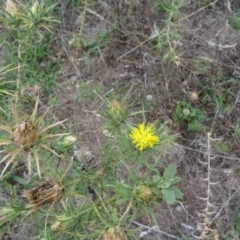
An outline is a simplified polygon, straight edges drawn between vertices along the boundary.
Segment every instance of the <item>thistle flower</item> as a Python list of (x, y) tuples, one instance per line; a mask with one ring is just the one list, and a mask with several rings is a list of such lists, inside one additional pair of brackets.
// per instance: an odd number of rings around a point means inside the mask
[(101, 238), (101, 240), (127, 240), (126, 234), (125, 233), (123, 229), (117, 226), (112, 226), (114, 227), (111, 227), (105, 230)]
[(146, 127), (144, 122), (143, 124), (139, 124), (138, 127), (134, 127), (132, 131), (129, 135), (129, 136), (132, 140), (132, 142), (135, 146), (137, 148), (141, 151), (142, 151), (147, 148), (153, 148), (153, 146), (159, 142), (159, 140), (158, 136), (154, 135), (155, 133), (154, 134), (155, 129), (153, 124), (148, 124)]
[(147, 187), (149, 186), (144, 185), (141, 185), (137, 186), (136, 192), (139, 198), (144, 202), (148, 202), (152, 199), (153, 195), (153, 193), (151, 189), (152, 188)]
[(62, 193), (63, 187), (60, 182), (52, 180), (49, 181), (41, 182), (37, 184), (38, 186), (32, 189), (24, 191), (23, 197), (27, 199), (29, 203), (28, 202), (27, 208), (30, 208), (31, 210), (30, 212), (34, 211), (38, 209), (42, 206), (46, 204), (54, 204), (59, 201), (62, 197)]

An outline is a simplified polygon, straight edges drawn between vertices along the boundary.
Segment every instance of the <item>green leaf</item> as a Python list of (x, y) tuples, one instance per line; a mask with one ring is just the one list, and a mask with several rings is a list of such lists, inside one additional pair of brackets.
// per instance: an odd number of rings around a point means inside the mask
[(154, 194), (154, 195), (158, 195), (159, 193), (159, 188), (157, 187), (152, 187), (151, 189)]
[(154, 175), (153, 178), (153, 182), (156, 183), (160, 181), (161, 179), (161, 177), (157, 175)]
[(177, 177), (177, 178), (172, 179), (171, 181), (171, 185), (172, 185), (181, 181), (181, 179)]
[(28, 185), (28, 182), (24, 179), (18, 176), (14, 175), (12, 175), (11, 178), (17, 182), (23, 185)]
[(168, 204), (173, 204), (175, 201), (176, 200), (175, 193), (172, 189), (168, 188), (169, 189), (163, 189), (161, 190), (163, 195), (162, 199), (163, 198)]
[(175, 177), (173, 176), (177, 173), (177, 169), (175, 164), (170, 164), (165, 170), (163, 176), (165, 179), (169, 180), (173, 178)]
[(184, 195), (178, 188), (172, 187), (171, 186), (171, 190), (173, 190), (175, 194), (175, 198), (178, 199), (182, 199)]

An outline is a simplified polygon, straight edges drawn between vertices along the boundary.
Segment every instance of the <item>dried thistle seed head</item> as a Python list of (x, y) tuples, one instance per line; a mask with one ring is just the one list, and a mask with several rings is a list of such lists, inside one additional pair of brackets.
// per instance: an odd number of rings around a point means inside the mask
[(28, 119), (26, 119), (22, 122), (17, 124), (16, 125), (12, 130), (12, 139), (16, 144), (20, 146), (29, 147), (33, 146), (37, 138), (37, 131), (35, 125)]
[(148, 202), (152, 199), (153, 195), (153, 192), (152, 191), (148, 186), (144, 185), (141, 185), (137, 186), (136, 192), (139, 198), (144, 202)]
[(178, 66), (181, 64), (181, 61), (179, 57), (177, 56), (175, 56), (174, 59), (175, 64)]
[(5, 11), (12, 16), (16, 15), (18, 11), (18, 9), (15, 3), (11, 0), (7, 0), (5, 4)]
[(126, 234), (125, 234), (124, 230), (117, 226), (113, 226), (115, 227), (111, 227), (105, 230), (101, 238), (101, 240), (127, 240)]
[(45, 204), (53, 204), (60, 200), (62, 197), (62, 193), (63, 187), (60, 182), (52, 180), (48, 181), (42, 182), (40, 182), (36, 188), (31, 189), (24, 192), (23, 197), (27, 199), (29, 203), (26, 207), (32, 209), (32, 211), (36, 210)]

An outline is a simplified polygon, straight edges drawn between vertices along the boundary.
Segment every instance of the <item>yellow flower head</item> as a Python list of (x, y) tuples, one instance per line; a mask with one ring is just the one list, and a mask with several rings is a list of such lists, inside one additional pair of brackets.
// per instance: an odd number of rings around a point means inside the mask
[(139, 124), (138, 127), (134, 127), (132, 131), (129, 135), (129, 136), (132, 140), (132, 142), (135, 146), (137, 148), (141, 151), (142, 151), (147, 148), (153, 148), (153, 146), (159, 142), (159, 140), (158, 136), (154, 135), (155, 128), (153, 124), (148, 124), (146, 127), (144, 122), (143, 124)]

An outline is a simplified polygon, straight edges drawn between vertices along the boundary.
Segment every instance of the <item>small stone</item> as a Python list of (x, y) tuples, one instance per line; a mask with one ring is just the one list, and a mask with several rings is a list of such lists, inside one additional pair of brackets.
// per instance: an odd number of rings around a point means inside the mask
[(183, 209), (179, 204), (176, 208), (176, 211), (181, 212)]

